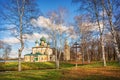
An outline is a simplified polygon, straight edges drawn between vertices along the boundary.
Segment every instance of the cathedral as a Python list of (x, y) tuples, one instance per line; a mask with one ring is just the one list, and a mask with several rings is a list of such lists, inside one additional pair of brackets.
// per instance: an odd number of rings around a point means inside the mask
[(43, 36), (40, 40), (40, 44), (38, 40), (35, 41), (36, 46), (34, 47), (32, 47), (32, 52), (33, 53), (24, 55), (24, 61), (27, 62), (40, 62), (51, 61), (55, 61), (55, 55), (53, 55), (53, 51), (50, 47), (50, 46), (49, 42), (46, 42), (46, 38), (44, 37)]
[[(32, 48), (32, 52), (33, 53), (24, 55), (24, 61), (27, 62), (42, 62), (51, 61), (55, 61), (55, 55), (52, 53), (54, 53), (53, 50), (55, 49), (50, 48), (50, 46), (49, 42), (47, 42), (45, 37), (41, 37), (43, 38), (40, 38), (40, 43), (37, 39), (35, 42), (35, 45), (37, 46), (33, 47)], [(66, 43), (65, 41), (63, 56), (63, 60), (67, 60), (66, 61), (70, 60), (70, 48), (67, 41)]]

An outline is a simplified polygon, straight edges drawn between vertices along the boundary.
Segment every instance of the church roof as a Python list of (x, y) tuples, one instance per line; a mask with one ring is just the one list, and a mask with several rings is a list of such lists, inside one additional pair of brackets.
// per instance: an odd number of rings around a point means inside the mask
[(29, 56), (33, 54), (31, 54), (26, 54), (23, 56)]
[(42, 41), (46, 42), (46, 38), (44, 36), (40, 38), (40, 41)]
[(38, 52), (34, 54), (27, 54), (23, 56), (33, 56), (44, 55), (39, 52)]
[(42, 55), (44, 55), (39, 52), (36, 52), (38, 53), (32, 54), (35, 56)]
[(47, 42), (48, 45), (51, 45), (49, 44), (51, 43)]
[(36, 39), (35, 43), (39, 43), (38, 39), (37, 41)]

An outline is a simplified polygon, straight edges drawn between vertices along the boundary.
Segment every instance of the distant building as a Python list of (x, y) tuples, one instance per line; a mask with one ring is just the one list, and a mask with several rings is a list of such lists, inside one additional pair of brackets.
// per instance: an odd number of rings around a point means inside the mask
[(81, 45), (76, 42), (71, 46), (70, 51), (71, 55), (70, 56), (71, 60), (77, 60), (75, 59), (80, 60), (82, 59), (82, 55), (81, 51), (80, 47), (81, 48), (80, 46)]
[(50, 47), (50, 45), (47, 41), (46, 43), (46, 38), (44, 37), (43, 36), (40, 40), (40, 44), (38, 40), (35, 41), (36, 46), (32, 48), (32, 52), (33, 53), (24, 55), (24, 61), (27, 62), (41, 62), (50, 61), (54, 61), (55, 59), (55, 55), (53, 55), (53, 51)]
[(68, 61), (69, 59), (70, 61), (70, 48), (67, 41), (66, 40), (64, 47), (64, 60)]

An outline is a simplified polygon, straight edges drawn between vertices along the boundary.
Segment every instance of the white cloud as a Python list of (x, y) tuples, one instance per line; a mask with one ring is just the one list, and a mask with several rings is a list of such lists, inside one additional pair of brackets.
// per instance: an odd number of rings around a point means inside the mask
[(4, 27), (9, 30), (10, 29), (12, 29), (16, 27), (16, 25), (12, 24), (5, 24)]
[(18, 31), (16, 29), (12, 29), (11, 32), (12, 34), (17, 35), (18, 35)]
[(48, 35), (47, 34), (43, 34), (35, 33), (34, 32), (33, 37), (39, 39), (37, 38), (41, 38), (43, 36), (46, 38), (48, 38)]
[(70, 27), (69, 27), (62, 25), (53, 24), (51, 20), (48, 18), (41, 16), (39, 16), (38, 19), (31, 19), (31, 24), (35, 27), (40, 27), (48, 29), (52, 28), (53, 29), (61, 31), (59, 32), (64, 32), (68, 30), (69, 30)]
[[(37, 39), (39, 39), (43, 36), (46, 38), (50, 37), (46, 34), (41, 33), (43, 34), (35, 33), (31, 34), (33, 35), (29, 34), (24, 34), (23, 37), (24, 38), (31, 42), (33, 42)], [(10, 37), (2, 39), (3, 42), (10, 44), (16, 44), (21, 42), (16, 38), (14, 37)]]
[[(97, 22), (95, 23), (88, 22), (84, 22), (84, 24), (83, 22), (81, 27), (80, 25), (80, 29), (84, 31), (99, 31), (99, 27)], [(103, 25), (101, 21), (100, 23), (100, 29), (102, 30), (103, 29)]]
[(98, 14), (102, 17), (104, 16), (102, 15), (106, 16), (107, 16), (107, 15), (106, 11), (102, 11)]
[(8, 37), (10, 38), (5, 38), (1, 40), (4, 42), (10, 44), (15, 44), (19, 43), (19, 40), (17, 38), (13, 37)]
[[(99, 31), (99, 28), (98, 23), (94, 23), (93, 26), (92, 30), (95, 31)], [(100, 22), (100, 29), (103, 30), (103, 24), (104, 23)]]
[(52, 24), (49, 18), (46, 18), (42, 16), (39, 16), (38, 19), (31, 19), (31, 24), (35, 27), (43, 27), (48, 28), (50, 26), (47, 26)]
[(113, 41), (112, 35), (111, 32), (107, 32), (103, 37), (105, 41)]
[(13, 51), (10, 52), (9, 57), (12, 58), (17, 58), (18, 56), (18, 52), (13, 50)]
[(69, 28), (65, 26), (61, 25), (55, 25), (57, 26), (56, 31), (57, 29), (60, 33), (64, 32), (68, 32), (68, 30)]
[(23, 37), (26, 38), (29, 42), (33, 42), (37, 39), (39, 39), (43, 36), (46, 38), (50, 37), (46, 34), (42, 33), (33, 33), (32, 35), (30, 34), (24, 34)]
[(72, 39), (76, 39), (78, 37), (76, 35), (72, 35), (70, 36)]

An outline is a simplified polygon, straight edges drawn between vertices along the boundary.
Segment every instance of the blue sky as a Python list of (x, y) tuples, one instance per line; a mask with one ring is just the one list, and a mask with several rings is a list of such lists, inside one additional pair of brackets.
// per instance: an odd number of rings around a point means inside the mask
[[(71, 0), (37, 0), (37, 2), (38, 6), (44, 15), (47, 15), (45, 14), (49, 11), (56, 10), (61, 7), (63, 7), (67, 9), (68, 11), (66, 21), (69, 23), (73, 23), (74, 19), (73, 21), (74, 16), (78, 13), (75, 11), (77, 8), (77, 6), (73, 5)], [(12, 37), (14, 41), (14, 39), (12, 35), (11, 35), (9, 31), (2, 31), (0, 30), (0, 35), (0, 40), (9, 39), (7, 41), (9, 42), (11, 38)], [(12, 44), (12, 53), (16, 54), (14, 55), (17, 56), (17, 54), (18, 44)], [(34, 42), (29, 42), (26, 47), (27, 48), (31, 48), (31, 50), (33, 46), (35, 46)], [(10, 0), (0, 0), (0, 4), (2, 5)], [(30, 53), (32, 51), (30, 50), (26, 51), (23, 51), (23, 55), (27, 53)], [(0, 29), (2, 29), (1, 28), (5, 26), (1, 26), (0, 25)], [(3, 9), (0, 8), (2, 11)], [(13, 42), (12, 40), (11, 42)]]
[(68, 19), (67, 17), (68, 21), (72, 22), (73, 21), (73, 17), (77, 14), (76, 10), (78, 7), (79, 6), (75, 6), (72, 2), (72, 0), (38, 0), (39, 2), (38, 1), (39, 7), (43, 13), (44, 14), (45, 14), (49, 11), (53, 10), (57, 10), (59, 7), (63, 7), (67, 9), (68, 11)]
[[(41, 11), (42, 11), (43, 14), (46, 15), (46, 13), (53, 10), (57, 10), (58, 8), (63, 7), (66, 8), (68, 11), (66, 20), (68, 23), (73, 23), (74, 20), (73, 19), (76, 14), (78, 13), (75, 11), (77, 9), (77, 6), (76, 6), (72, 4), (72, 0), (37, 0), (37, 3)], [(0, 31), (1, 34), (4, 34), (4, 35), (0, 35), (0, 40), (1, 38), (8, 37), (11, 34), (6, 31), (6, 32)], [(0, 0), (0, 4), (3, 4), (10, 0)], [(0, 27), (3, 27), (3, 26), (0, 26)], [(3, 9), (1, 9), (2, 11)], [(6, 33), (7, 32), (7, 34)], [(5, 35), (5, 36), (4, 36)]]

